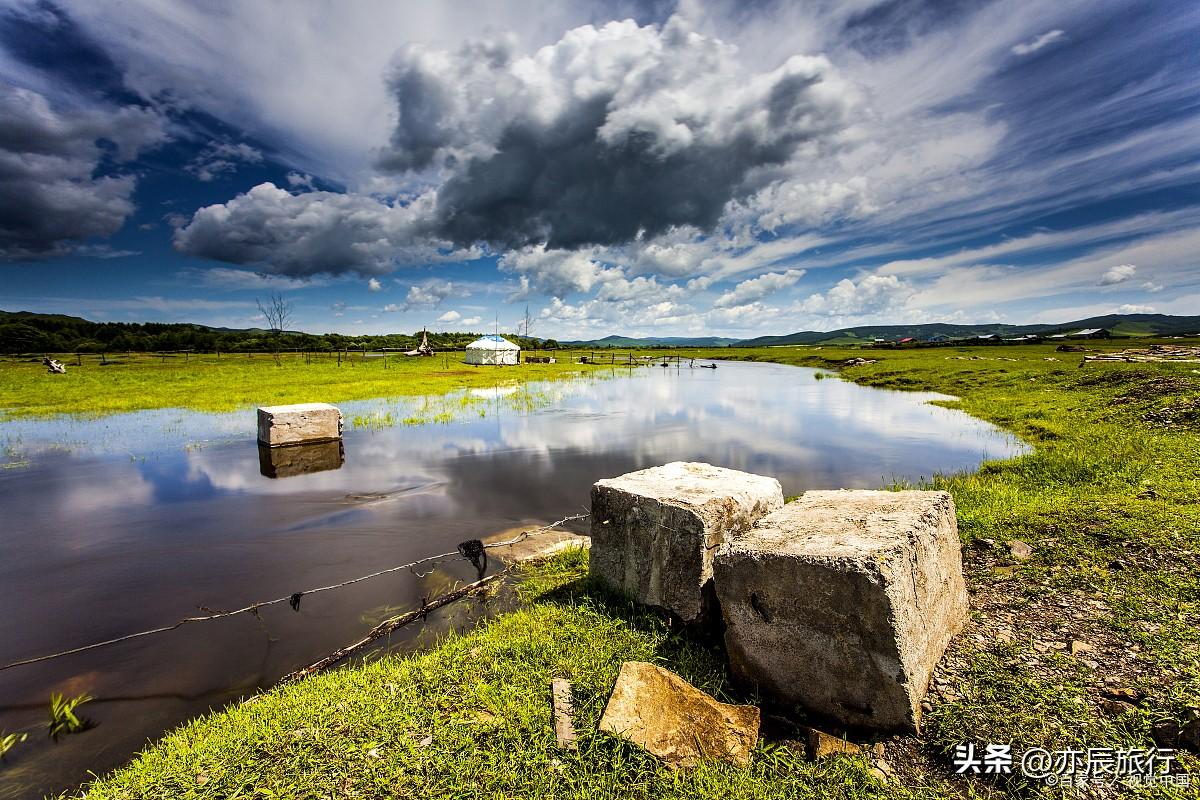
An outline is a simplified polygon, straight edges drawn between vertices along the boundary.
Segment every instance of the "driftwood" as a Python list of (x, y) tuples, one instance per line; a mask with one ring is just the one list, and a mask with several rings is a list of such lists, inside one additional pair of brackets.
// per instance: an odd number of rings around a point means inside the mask
[(425, 603), (419, 608), (389, 619), (379, 624), (358, 641), (346, 646), (303, 668), (288, 674), (279, 681), (283, 684), (295, 682), (322, 671), (338, 663), (369, 645), (373, 642), (413, 622), (424, 618), (428, 613), (465, 597), (480, 593), (506, 574), (509, 570), (504, 570), (439, 596)]
[(422, 340), (419, 346), (413, 350), (404, 352), (404, 356), (425, 356), (432, 357), (434, 353), (428, 341), (427, 331), (423, 330), (422, 335)]
[(42, 364), (47, 367), (47, 371), (52, 374), (65, 374), (66, 368), (64, 364), (47, 356), (42, 359)]

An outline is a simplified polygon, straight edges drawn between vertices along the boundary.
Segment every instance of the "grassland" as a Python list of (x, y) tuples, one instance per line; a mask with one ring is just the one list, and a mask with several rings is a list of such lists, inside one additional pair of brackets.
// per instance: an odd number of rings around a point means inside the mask
[(278, 361), (271, 355), (216, 355), (160, 357), (136, 354), (102, 362), (98, 356), (83, 356), (81, 365), (67, 357), (67, 374), (50, 375), (38, 360), (0, 359), (0, 416), (42, 416), (58, 414), (100, 415), (154, 408), (178, 407), (202, 411), (229, 411), (250, 406), (314, 401), (335, 402), (393, 396), (436, 395), (467, 388), (495, 386), (499, 382), (549, 380), (574, 377), (597, 368), (576, 362), (564, 353), (555, 364), (523, 364), (518, 368), (475, 367), (462, 363), (463, 353), (450, 353), (429, 358), (350, 356), (339, 363), (334, 355), (283, 354)]
[[(712, 763), (674, 773), (639, 751), (595, 730), (598, 717), (622, 660), (640, 659), (660, 662), (725, 700), (754, 701), (728, 684), (715, 643), (695, 641), (589, 585), (580, 556), (564, 556), (526, 577), (524, 607), (413, 658), (388, 658), (335, 671), (186, 725), (88, 789), (88, 798), (181, 797), (978, 797), (1070, 794), (1011, 776), (988, 778), (953, 775), (948, 756), (957, 743), (1012, 743), (1015, 750), (1147, 746), (1168, 741), (1200, 714), (1200, 382), (1195, 364), (1079, 364), (1080, 356), (1042, 347), (869, 351), (829, 348), (776, 348), (708, 354), (826, 368), (867, 386), (946, 392), (960, 399), (946, 403), (1008, 428), (1035, 447), (1027, 456), (986, 464), (974, 474), (937, 476), (928, 485), (950, 491), (956, 500), (973, 613), (938, 672), (922, 734), (885, 739), (884, 749), (896, 775), (884, 784), (871, 777), (865, 756), (808, 762), (789, 744), (786, 727), (763, 740), (748, 770)], [(554, 750), (548, 691), (551, 676), (570, 677), (578, 692), (579, 753)], [(1140, 791), (1154, 797), (1198, 797), (1200, 788), (1160, 787)], [(1031, 558), (1009, 555), (1014, 539), (1033, 546)], [(843, 368), (844, 360), (866, 354), (878, 362)], [(1196, 757), (1183, 754), (1182, 767), (1200, 773)]]

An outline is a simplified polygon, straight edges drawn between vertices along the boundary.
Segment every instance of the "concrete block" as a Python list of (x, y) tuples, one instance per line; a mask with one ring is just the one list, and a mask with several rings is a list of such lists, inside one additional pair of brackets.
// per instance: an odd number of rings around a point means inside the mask
[(726, 625), (725, 639), (733, 675), (781, 701), (796, 704), (845, 725), (882, 729), (913, 729), (919, 725), (922, 701), (935, 668), (951, 638), (964, 627), (968, 610), (954, 506), (948, 492), (813, 491), (760, 520), (752, 530), (720, 547), (714, 561), (715, 586)]
[(258, 408), (258, 440), (271, 447), (341, 439), (343, 425), (341, 412), (334, 406), (323, 403), (306, 403)]
[(643, 604), (668, 610), (689, 624), (702, 618), (711, 608), (711, 586), (713, 550), (729, 537), (748, 529), (764, 515), (783, 506), (783, 494), (777, 479), (698, 463), (676, 462), (597, 482), (592, 488), (590, 572), (605, 583), (628, 593)]

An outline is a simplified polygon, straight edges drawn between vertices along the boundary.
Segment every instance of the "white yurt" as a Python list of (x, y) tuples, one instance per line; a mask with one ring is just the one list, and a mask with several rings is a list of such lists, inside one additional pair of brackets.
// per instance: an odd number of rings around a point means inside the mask
[(518, 365), (519, 359), (520, 347), (499, 335), (486, 335), (468, 345), (466, 349), (465, 363), (476, 365)]

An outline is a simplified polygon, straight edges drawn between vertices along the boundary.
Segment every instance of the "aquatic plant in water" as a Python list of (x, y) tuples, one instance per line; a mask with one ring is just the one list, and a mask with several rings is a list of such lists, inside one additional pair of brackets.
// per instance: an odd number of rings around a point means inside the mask
[(50, 737), (56, 740), (62, 735), (80, 732), (90, 727), (90, 722), (85, 718), (81, 718), (75, 713), (77, 708), (93, 699), (90, 695), (82, 694), (72, 698), (66, 698), (63, 694), (55, 693), (51, 696), (49, 711), (50, 721), (48, 727)]
[(27, 733), (4, 734), (0, 729), (0, 760), (3, 760), (4, 756), (17, 744), (27, 739)]

